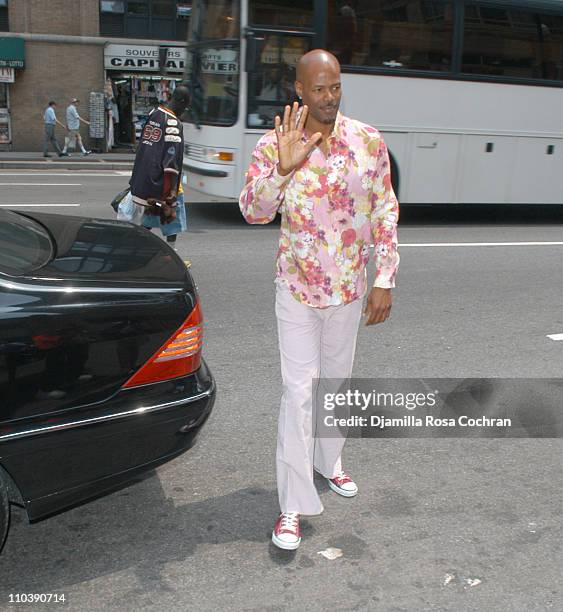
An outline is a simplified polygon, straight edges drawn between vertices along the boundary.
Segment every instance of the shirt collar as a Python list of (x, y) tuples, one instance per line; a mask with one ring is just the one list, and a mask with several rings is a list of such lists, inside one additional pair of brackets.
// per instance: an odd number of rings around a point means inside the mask
[(159, 107), (159, 109), (163, 111), (172, 115), (173, 115), (177, 120), (178, 118), (174, 112), (169, 108), (162, 104), (160, 104)]
[(328, 140), (337, 140), (345, 143), (345, 127), (346, 119), (342, 113), (338, 111), (336, 119), (333, 130)]
[[(346, 144), (346, 133), (345, 135), (346, 118), (343, 114), (338, 111), (333, 130), (329, 136), (327, 141), (338, 141), (342, 143)], [(303, 133), (302, 141), (306, 141), (307, 137), (305, 133)]]

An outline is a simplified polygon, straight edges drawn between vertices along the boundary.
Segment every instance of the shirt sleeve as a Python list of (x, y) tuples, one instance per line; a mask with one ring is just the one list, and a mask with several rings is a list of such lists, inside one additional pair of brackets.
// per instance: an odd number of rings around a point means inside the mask
[(399, 205), (391, 184), (391, 172), (388, 151), (384, 140), (380, 137), (380, 143), (377, 151), (376, 174), (374, 181), (372, 196), (372, 234), (375, 247), (375, 261), (376, 273), (374, 287), (389, 288), (395, 287), (395, 279), (399, 264), (400, 258), (398, 250), (397, 225), (399, 216)]
[(277, 170), (277, 145), (271, 141), (271, 135), (267, 134), (259, 140), (253, 153), (252, 160), (246, 175), (246, 183), (240, 196), (239, 203), (242, 214), (247, 222), (253, 224), (265, 224), (271, 222), (275, 217), (279, 207), (283, 201), (286, 186), (293, 175), (281, 176)]
[(165, 173), (169, 172), (179, 176), (182, 169), (183, 157), (183, 147), (182, 138), (177, 135), (166, 134), (164, 137), (164, 141), (162, 163), (162, 168)]

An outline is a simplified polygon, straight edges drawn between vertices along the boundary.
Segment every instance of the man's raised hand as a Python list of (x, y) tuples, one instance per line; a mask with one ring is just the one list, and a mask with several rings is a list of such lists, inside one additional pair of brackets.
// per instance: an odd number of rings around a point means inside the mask
[(318, 145), (322, 139), (322, 135), (319, 131), (312, 135), (309, 139), (303, 140), (304, 128), (308, 112), (308, 107), (304, 105), (300, 116), (298, 119), (299, 109), (298, 102), (294, 102), (293, 107), (287, 105), (284, 110), (283, 123), (278, 115), (275, 119), (275, 128), (278, 146), (278, 156), (279, 160), (278, 171), (280, 175), (286, 175), (290, 173), (302, 163), (310, 153), (314, 147)]

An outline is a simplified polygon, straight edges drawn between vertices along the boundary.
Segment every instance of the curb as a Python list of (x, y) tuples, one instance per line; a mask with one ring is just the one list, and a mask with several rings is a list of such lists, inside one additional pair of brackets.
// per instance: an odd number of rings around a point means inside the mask
[(74, 162), (66, 163), (63, 161), (52, 162), (38, 161), (33, 162), (17, 161), (3, 161), (0, 161), (0, 169), (23, 170), (44, 170), (48, 171), (61, 170), (88, 170), (97, 171), (112, 170), (131, 171), (133, 168), (133, 163), (129, 162)]

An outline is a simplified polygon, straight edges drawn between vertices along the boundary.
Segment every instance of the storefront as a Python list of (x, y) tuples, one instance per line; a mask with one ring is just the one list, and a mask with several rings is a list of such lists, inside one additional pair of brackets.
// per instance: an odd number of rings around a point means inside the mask
[(25, 44), (23, 39), (14, 37), (6, 38), (0, 38), (0, 145), (2, 148), (9, 147), (12, 142), (10, 114), (10, 84), (15, 82), (17, 69), (23, 69), (25, 64)]
[(104, 62), (106, 73), (106, 84), (105, 88), (108, 131), (107, 135), (108, 147), (128, 147), (136, 143), (150, 111), (159, 104), (168, 102), (175, 88), (181, 82), (186, 60), (186, 53), (184, 47), (160, 47), (156, 45), (138, 45), (106, 44), (104, 51)]

